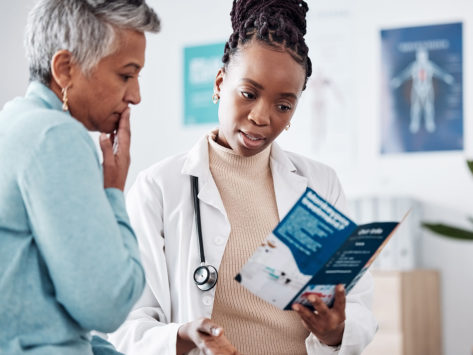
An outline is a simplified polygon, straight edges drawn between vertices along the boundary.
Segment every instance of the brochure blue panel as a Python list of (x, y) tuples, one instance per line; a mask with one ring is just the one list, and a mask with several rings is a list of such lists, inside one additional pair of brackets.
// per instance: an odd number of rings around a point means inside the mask
[(184, 48), (184, 125), (206, 124), (218, 122), (217, 109), (219, 107), (212, 102), (213, 89), (215, 78), (219, 69), (222, 65), (221, 59), (224, 51), (224, 43), (188, 47)]
[(297, 265), (301, 273), (308, 275), (312, 275), (320, 269), (320, 268), (344, 242), (349, 234), (356, 228), (356, 224), (341, 213), (334, 207), (329, 204), (314, 191), (308, 188), (305, 194), (301, 197), (276, 228), (273, 232), (282, 242), (286, 244), (294, 256)]
[(384, 30), (381, 31), (382, 64), (381, 69), (381, 150), (382, 154), (409, 152), (463, 150), (463, 84), (462, 51), (462, 23), (445, 24)]
[(309, 295), (314, 294), (321, 298), (326, 304), (331, 305), (335, 295), (336, 284), (343, 284), (348, 292), (362, 276), (389, 240), (397, 226), (398, 222), (376, 222), (368, 224), (357, 225), (314, 191), (308, 188), (282, 220), (248, 260), (235, 277), (238, 282), (247, 289), (280, 309), (290, 310), (295, 301), (311, 308), (312, 306), (307, 299)]

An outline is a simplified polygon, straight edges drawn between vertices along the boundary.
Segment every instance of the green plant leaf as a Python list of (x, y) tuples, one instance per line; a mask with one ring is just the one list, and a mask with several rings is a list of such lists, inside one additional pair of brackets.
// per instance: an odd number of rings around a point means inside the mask
[(473, 174), (473, 160), (468, 160), (466, 161), (469, 169), (472, 174)]
[(442, 224), (426, 223), (422, 223), (423, 227), (437, 234), (447, 237), (455, 239), (464, 240), (473, 240), (473, 231), (468, 230), (448, 225)]

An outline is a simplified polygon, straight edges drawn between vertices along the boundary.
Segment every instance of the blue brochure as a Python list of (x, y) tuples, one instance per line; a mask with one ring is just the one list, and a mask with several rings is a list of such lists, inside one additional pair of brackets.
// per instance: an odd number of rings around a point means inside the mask
[(388, 241), (399, 224), (398, 222), (378, 222), (360, 225), (356, 224), (317, 194), (314, 190), (308, 188), (284, 218), (249, 259), (235, 279), (253, 293), (281, 309), (290, 310), (293, 303), (300, 303), (310, 307), (307, 296), (314, 293), (330, 306), (333, 302), (336, 284), (344, 284), (347, 294), (363, 275)]

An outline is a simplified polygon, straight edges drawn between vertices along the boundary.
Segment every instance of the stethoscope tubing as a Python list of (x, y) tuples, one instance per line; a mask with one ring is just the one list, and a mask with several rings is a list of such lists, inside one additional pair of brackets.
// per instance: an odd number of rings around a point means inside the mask
[[(218, 273), (215, 267), (211, 265), (206, 265), (204, 250), (201, 224), (200, 205), (198, 197), (198, 177), (194, 176), (191, 176), (191, 187), (192, 191), (194, 208), (195, 212), (195, 221), (198, 235), (201, 264), (198, 266), (194, 272), (193, 277), (195, 283), (198, 288), (203, 291), (207, 291), (211, 289), (216, 285), (218, 278)], [(202, 282), (198, 277), (204, 275)]]
[(200, 206), (199, 200), (198, 197), (198, 177), (194, 176), (191, 176), (192, 183), (192, 187), (193, 201), (195, 213), (195, 221), (197, 229), (198, 234), (199, 242), (200, 255), (201, 263), (205, 264), (205, 257), (203, 243), (201, 223)]

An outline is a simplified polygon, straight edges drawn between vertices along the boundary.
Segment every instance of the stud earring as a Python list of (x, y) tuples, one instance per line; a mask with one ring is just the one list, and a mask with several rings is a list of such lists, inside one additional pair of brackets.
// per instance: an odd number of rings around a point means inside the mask
[(62, 93), (63, 97), (62, 99), (63, 103), (62, 108), (63, 111), (67, 111), (69, 110), (68, 103), (68, 98), (67, 93), (68, 87), (66, 87), (62, 89)]
[(285, 128), (286, 131), (288, 131), (291, 125), (291, 123), (289, 123)]
[(214, 104), (218, 104), (216, 103), (218, 102), (220, 98), (218, 94), (216, 93), (214, 93), (212, 97), (212, 100)]

